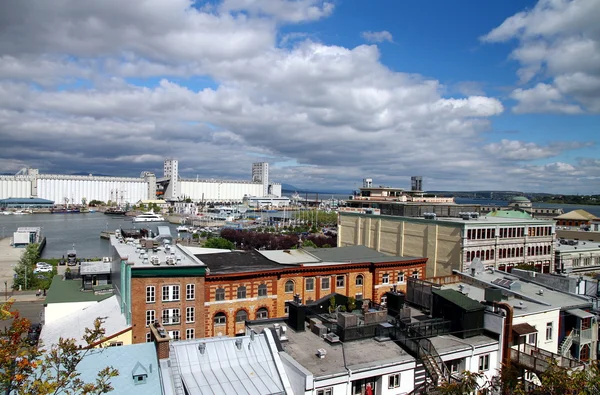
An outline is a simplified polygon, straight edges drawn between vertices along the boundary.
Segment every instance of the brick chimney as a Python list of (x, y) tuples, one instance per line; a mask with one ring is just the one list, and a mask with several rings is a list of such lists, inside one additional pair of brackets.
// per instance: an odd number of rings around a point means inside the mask
[(151, 338), (155, 345), (157, 354), (159, 360), (169, 358), (170, 342), (171, 339), (164, 327), (163, 328), (157, 320), (156, 322), (150, 325), (151, 334)]

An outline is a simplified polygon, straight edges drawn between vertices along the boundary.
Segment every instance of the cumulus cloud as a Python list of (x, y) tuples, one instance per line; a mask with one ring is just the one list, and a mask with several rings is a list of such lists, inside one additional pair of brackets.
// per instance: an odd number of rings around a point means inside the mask
[(579, 148), (592, 146), (593, 142), (555, 142), (545, 146), (539, 145), (535, 143), (515, 140), (502, 139), (500, 142), (491, 143), (484, 146), (484, 150), (495, 157), (502, 159), (525, 161), (531, 161), (544, 158), (549, 158), (554, 157), (565, 151), (579, 149)]
[[(348, 188), (367, 175), (384, 184), (406, 186), (412, 174), (425, 174), (428, 185), (440, 188), (497, 188), (509, 168), (507, 153), (511, 146), (485, 150), (485, 133), (491, 129), (489, 119), (505, 111), (501, 102), (478, 91), (459, 97), (448, 96), (440, 80), (388, 69), (381, 61), (377, 45), (361, 45), (351, 48), (314, 41), (297, 32), (293, 46), (283, 45), (281, 26), (327, 18), (334, 9), (331, 2), (311, 0), (268, 1), (232, 0), (201, 8), (186, 0), (105, 1), (92, 4), (73, 0), (57, 0), (50, 5), (44, 1), (18, 2), (10, 6), (0, 4), (0, 24), (4, 27), (0, 50), (0, 136), (3, 146), (0, 161), (6, 171), (16, 171), (25, 164), (45, 172), (80, 172), (135, 175), (144, 170), (160, 172), (163, 157), (178, 157), (183, 177), (247, 179), (251, 162), (268, 158), (273, 179), (308, 188)], [(589, 85), (579, 75), (560, 83), (583, 90)], [(589, 163), (590, 175), (596, 174)]]
[[(552, 112), (572, 114), (579, 113), (583, 110), (594, 113), (600, 113), (600, 28), (598, 22), (600, 18), (600, 2), (593, 0), (540, 0), (532, 9), (518, 13), (508, 18), (500, 25), (481, 38), (482, 42), (491, 43), (504, 42), (514, 39), (518, 40), (518, 47), (510, 54), (510, 58), (520, 63), (520, 67), (517, 73), (521, 83), (527, 83), (535, 79), (544, 79), (544, 84), (531, 89), (518, 89), (513, 93), (516, 99), (526, 101), (516, 107), (516, 112)], [(553, 97), (550, 103), (546, 98), (550, 93)]]
[(375, 43), (390, 42), (394, 42), (393, 37), (391, 33), (385, 30), (381, 31), (365, 31), (361, 33), (362, 38), (369, 42)]

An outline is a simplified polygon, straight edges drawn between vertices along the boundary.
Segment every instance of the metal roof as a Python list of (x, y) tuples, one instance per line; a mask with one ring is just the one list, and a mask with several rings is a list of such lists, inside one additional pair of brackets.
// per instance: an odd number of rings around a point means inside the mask
[(53, 205), (55, 201), (39, 198), (7, 198), (5, 199), (0, 199), (0, 204), (48, 204)]
[(515, 325), (512, 328), (514, 332), (518, 334), (519, 336), (523, 336), (529, 334), (536, 333), (538, 332), (536, 328), (527, 323), (523, 323)]
[(210, 338), (198, 340), (172, 342), (171, 365), (176, 361), (186, 393), (190, 395), (221, 394), (233, 395), (240, 394), (248, 395), (273, 394), (285, 394), (285, 389), (274, 359), (273, 353), (264, 334), (231, 338), (230, 337)]
[(593, 314), (578, 308), (576, 309), (567, 310), (567, 314), (568, 313), (582, 319), (589, 318), (593, 317), (595, 315)]
[(391, 262), (418, 259), (414, 257), (409, 257), (391, 256), (365, 246), (359, 245), (354, 246), (348, 246), (333, 248), (305, 248), (303, 249), (324, 262), (355, 262), (359, 263), (370, 262), (376, 263), (381, 262)]

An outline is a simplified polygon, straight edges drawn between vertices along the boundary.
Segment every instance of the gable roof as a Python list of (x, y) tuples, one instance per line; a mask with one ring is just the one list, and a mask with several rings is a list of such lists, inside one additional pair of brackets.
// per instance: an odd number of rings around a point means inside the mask
[(573, 210), (558, 216), (553, 219), (580, 220), (588, 221), (591, 220), (596, 219), (596, 216), (582, 209), (577, 209), (579, 210)]

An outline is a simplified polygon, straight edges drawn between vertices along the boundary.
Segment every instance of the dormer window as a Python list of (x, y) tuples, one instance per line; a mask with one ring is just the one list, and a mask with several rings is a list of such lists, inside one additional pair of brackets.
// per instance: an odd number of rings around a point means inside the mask
[[(144, 366), (139, 362), (137, 362), (132, 371), (132, 378), (134, 382), (135, 385), (144, 384), (146, 383), (148, 375), (148, 372)], [(152, 371), (152, 367), (150, 364), (150, 371)]]

